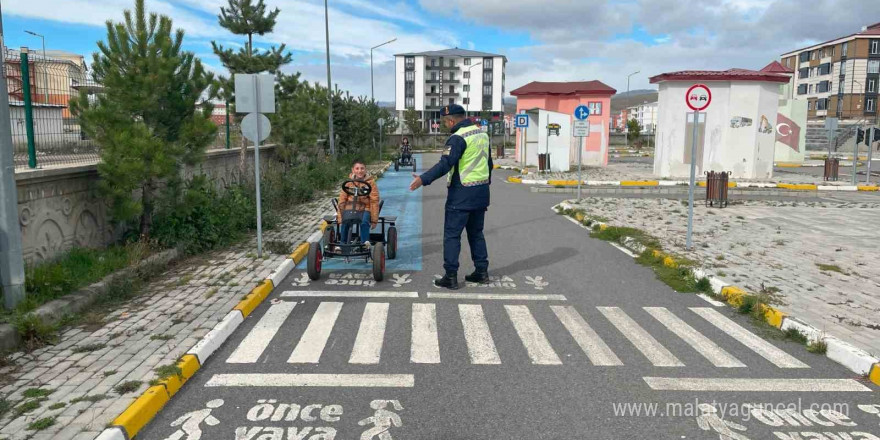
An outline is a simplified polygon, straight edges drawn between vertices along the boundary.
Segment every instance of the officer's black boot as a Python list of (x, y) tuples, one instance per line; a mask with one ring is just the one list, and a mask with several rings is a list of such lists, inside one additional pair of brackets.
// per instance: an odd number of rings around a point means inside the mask
[(457, 279), (457, 273), (446, 273), (443, 277), (439, 279), (435, 279), (433, 282), (436, 287), (446, 288), (451, 290), (455, 290), (459, 289), (459, 285)]
[(470, 274), (465, 276), (465, 281), (473, 283), (480, 283), (480, 284), (489, 282), (489, 276), (487, 271), (481, 272), (476, 270)]

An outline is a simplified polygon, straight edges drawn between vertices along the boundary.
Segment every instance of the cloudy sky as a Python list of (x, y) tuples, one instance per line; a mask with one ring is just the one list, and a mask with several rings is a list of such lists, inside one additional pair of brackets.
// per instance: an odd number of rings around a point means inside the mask
[[(699, 2), (670, 0), (329, 0), (333, 82), (357, 95), (369, 95), (370, 47), (396, 37), (397, 41), (374, 52), (376, 99), (393, 100), (393, 53), (460, 47), (503, 54), (508, 57), (508, 91), (534, 80), (557, 81), (598, 79), (624, 92), (627, 73), (641, 71), (632, 78), (631, 89), (652, 88), (647, 78), (663, 72), (690, 69), (760, 68), (786, 51), (859, 31), (862, 26), (880, 21), (880, 0), (704, 0)], [(23, 32), (29, 30), (46, 35), (47, 47), (85, 54), (90, 61), (96, 42), (105, 37), (104, 21), (121, 19), (123, 9), (132, 7), (134, 0), (16, 0), (4, 2), (2, 13), (7, 46), (40, 48), (40, 40)], [(305, 78), (325, 83), (323, 4), (320, 0), (265, 0), (269, 6), (282, 9), (274, 33), (258, 39), (260, 47), (285, 43), (295, 59), (286, 69), (302, 72)], [(215, 71), (224, 72), (210, 47), (213, 39), (227, 46), (241, 45), (243, 38), (218, 27), (216, 15), (227, 0), (147, 0), (148, 9), (173, 17), (174, 24), (186, 31), (185, 45)]]

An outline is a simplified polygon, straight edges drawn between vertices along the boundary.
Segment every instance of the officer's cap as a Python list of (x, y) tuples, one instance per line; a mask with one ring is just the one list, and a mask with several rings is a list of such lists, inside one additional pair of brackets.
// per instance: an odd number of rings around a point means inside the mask
[(451, 105), (444, 106), (441, 110), (441, 116), (462, 115), (466, 114), (464, 108), (459, 105), (455, 104), (449, 104)]

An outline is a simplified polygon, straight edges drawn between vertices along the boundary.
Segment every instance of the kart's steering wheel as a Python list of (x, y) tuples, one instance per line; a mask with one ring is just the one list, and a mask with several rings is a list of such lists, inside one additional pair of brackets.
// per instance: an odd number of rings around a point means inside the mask
[(349, 179), (342, 183), (342, 190), (347, 194), (354, 197), (356, 196), (363, 197), (368, 196), (371, 192), (372, 188), (371, 185), (364, 181), (357, 180), (353, 180)]

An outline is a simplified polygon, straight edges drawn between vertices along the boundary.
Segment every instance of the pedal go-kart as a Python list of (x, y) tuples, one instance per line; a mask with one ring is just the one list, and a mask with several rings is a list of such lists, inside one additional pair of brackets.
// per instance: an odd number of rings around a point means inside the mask
[(399, 156), (395, 161), (394, 166), (395, 171), (399, 171), (401, 167), (407, 167), (412, 166), (412, 171), (416, 173), (416, 161), (412, 154), (411, 150), (402, 150)]
[[(370, 234), (370, 248), (360, 242), (360, 226), (365, 211), (357, 202), (360, 197), (368, 197), (373, 187), (364, 181), (346, 180), (342, 185), (342, 190), (353, 198), (342, 207), (341, 223), (337, 221), (337, 215), (326, 215), (323, 220), (328, 223), (320, 242), (310, 242), (307, 259), (307, 272), (310, 279), (315, 280), (320, 279), (323, 260), (342, 258), (346, 263), (363, 258), (366, 263), (372, 263), (372, 273), (374, 281), (382, 281), (384, 277), (386, 254), (388, 259), (395, 259), (397, 249), (397, 239), (396, 216), (381, 216), (381, 210), (385, 200), (380, 201), (378, 222), (382, 232)], [(348, 236), (343, 236), (342, 231), (343, 224), (349, 226)], [(335, 212), (339, 211), (338, 201), (333, 198), (332, 203)]]

